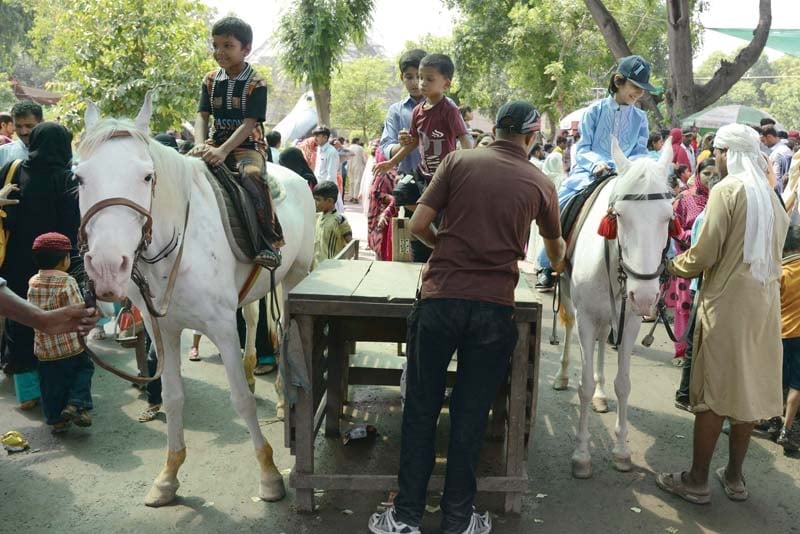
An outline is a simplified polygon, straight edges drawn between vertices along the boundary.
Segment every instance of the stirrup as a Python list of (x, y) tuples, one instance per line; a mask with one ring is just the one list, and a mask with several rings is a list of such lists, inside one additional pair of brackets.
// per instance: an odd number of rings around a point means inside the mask
[(282, 256), (278, 249), (266, 248), (256, 254), (253, 260), (256, 264), (269, 270), (274, 270), (281, 266)]

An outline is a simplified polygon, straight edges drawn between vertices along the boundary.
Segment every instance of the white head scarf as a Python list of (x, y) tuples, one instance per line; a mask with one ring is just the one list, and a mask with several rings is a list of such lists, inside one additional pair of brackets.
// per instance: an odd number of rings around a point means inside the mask
[(745, 189), (747, 200), (746, 225), (744, 247), (744, 262), (750, 265), (750, 271), (754, 278), (763, 284), (771, 277), (778, 274), (779, 266), (772, 256), (772, 239), (774, 220), (774, 213), (771, 200), (772, 192), (764, 169), (765, 163), (760, 155), (759, 136), (753, 128), (739, 124), (729, 124), (719, 129), (714, 141), (714, 148), (727, 149), (727, 161), (728, 177), (741, 181)]

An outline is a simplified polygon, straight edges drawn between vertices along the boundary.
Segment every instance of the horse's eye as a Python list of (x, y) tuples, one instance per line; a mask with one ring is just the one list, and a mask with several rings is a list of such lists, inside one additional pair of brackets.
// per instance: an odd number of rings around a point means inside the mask
[(151, 174), (149, 174), (144, 178), (145, 182), (151, 182), (153, 178), (153, 175)]

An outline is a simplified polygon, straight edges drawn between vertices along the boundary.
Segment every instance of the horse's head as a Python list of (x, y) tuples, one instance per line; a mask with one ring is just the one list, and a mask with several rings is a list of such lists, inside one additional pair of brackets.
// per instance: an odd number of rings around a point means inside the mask
[(98, 297), (103, 300), (120, 300), (126, 295), (136, 252), (143, 240), (149, 239), (151, 222), (149, 213), (151, 209), (155, 182), (155, 166), (152, 158), (148, 133), (152, 109), (152, 94), (148, 92), (144, 103), (134, 122), (114, 119), (100, 119), (98, 108), (90, 102), (85, 115), (86, 129), (78, 149), (80, 160), (75, 172), (79, 183), (79, 202), (81, 214), (81, 237), (87, 250), (84, 259), (85, 272), (94, 282)]
[(650, 315), (657, 301), (659, 293), (659, 275), (663, 268), (664, 255), (668, 240), (670, 223), (673, 217), (672, 198), (667, 179), (672, 164), (673, 150), (668, 142), (662, 148), (658, 162), (646, 157), (630, 162), (622, 152), (616, 139), (612, 139), (612, 154), (619, 174), (610, 197), (610, 208), (617, 218), (617, 240), (621, 255), (620, 260), (627, 277), (628, 302), (638, 315)]

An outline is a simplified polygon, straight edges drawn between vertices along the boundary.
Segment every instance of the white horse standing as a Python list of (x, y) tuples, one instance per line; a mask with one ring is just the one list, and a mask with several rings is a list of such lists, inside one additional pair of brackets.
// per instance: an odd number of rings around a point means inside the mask
[[(149, 92), (135, 122), (112, 119), (99, 120), (98, 109), (91, 103), (86, 114), (86, 130), (78, 150), (82, 160), (75, 171), (79, 181), (79, 202), (82, 216), (103, 201), (111, 202), (85, 222), (87, 250), (84, 261), (86, 273), (94, 282), (99, 299), (117, 301), (128, 295), (142, 312), (148, 331), (153, 333), (153, 319), (136, 286), (131, 281), (132, 269), (147, 218), (142, 211), (152, 216), (152, 241), (146, 250), (148, 257), (169, 250), (177, 235), (184, 249), (167, 315), (158, 321), (163, 340), (163, 397), (168, 429), (168, 459), (144, 500), (148, 506), (161, 506), (174, 500), (179, 485), (177, 473), (186, 456), (183, 417), (184, 391), (180, 370), (180, 334), (185, 327), (201, 331), (219, 348), (230, 386), (233, 405), (248, 427), (260, 466), (260, 497), (269, 502), (285, 497), (284, 481), (273, 460), (273, 451), (259, 428), (255, 401), (246, 380), (236, 326), (237, 297), (253, 266), (237, 260), (228, 242), (217, 202), (211, 187), (205, 163), (196, 158), (188, 158), (151, 140), (148, 135), (152, 107)], [(286, 191), (286, 198), (275, 207), (284, 231), (286, 246), (282, 249), (283, 263), (276, 273), (276, 284), (282, 281), (287, 292), (307, 275), (313, 254), (315, 210), (313, 199), (305, 180), (283, 167), (269, 164), (268, 171)], [(175, 246), (162, 260), (152, 264), (142, 262), (137, 266), (149, 282), (155, 306), (161, 306), (177, 255)], [(270, 291), (269, 275), (263, 270), (242, 302), (254, 302)], [(247, 309), (248, 343), (253, 342), (258, 310)], [(120, 198), (136, 205), (119, 203)]]
[[(647, 158), (630, 161), (622, 154), (615, 138), (612, 142), (612, 154), (619, 174), (598, 195), (576, 239), (573, 258), (577, 258), (570, 273), (560, 281), (563, 292), (561, 316), (566, 328), (565, 340), (561, 358), (561, 367), (552, 387), (559, 390), (567, 387), (571, 335), (576, 318), (582, 357), (582, 375), (578, 390), (580, 401), (580, 416), (575, 449), (572, 458), (572, 472), (576, 478), (588, 478), (593, 474), (589, 446), (588, 411), (591, 398), (596, 411), (608, 411), (604, 390), (603, 362), (606, 339), (611, 329), (618, 335), (624, 290), (627, 301), (624, 315), (621, 319), (623, 333), (618, 346), (618, 370), (614, 385), (618, 403), (617, 420), (615, 430), (616, 442), (612, 452), (616, 469), (627, 472), (632, 468), (631, 455), (627, 442), (628, 431), (627, 420), (628, 398), (631, 389), (629, 372), (630, 356), (644, 315), (649, 315), (658, 298), (660, 290), (658, 276), (662, 269), (669, 228), (673, 214), (667, 180), (673, 154), (670, 144), (665, 145), (657, 162)], [(599, 224), (609, 212), (617, 221), (617, 239), (608, 241), (598, 233)], [(598, 353), (597, 373), (592, 372), (595, 345)], [(627, 279), (623, 286), (618, 279), (622, 272)], [(608, 247), (608, 266), (604, 247)]]

